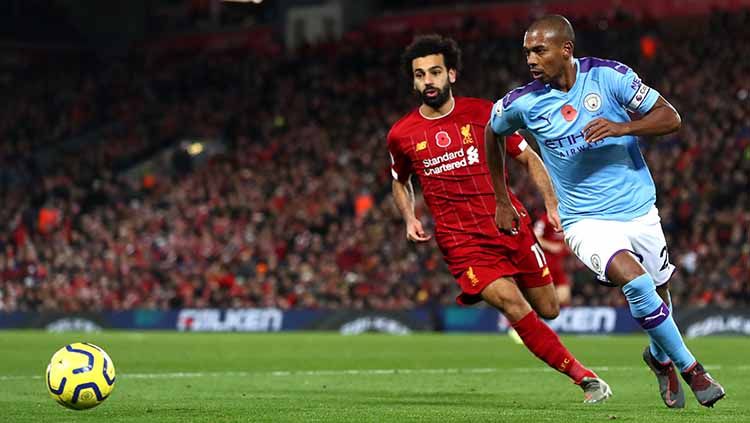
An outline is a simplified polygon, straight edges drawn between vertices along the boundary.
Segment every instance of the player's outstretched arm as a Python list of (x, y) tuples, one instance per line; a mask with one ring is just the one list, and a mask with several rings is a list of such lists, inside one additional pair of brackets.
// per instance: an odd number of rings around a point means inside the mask
[(431, 235), (426, 234), (419, 219), (416, 218), (414, 210), (415, 199), (413, 187), (410, 179), (403, 183), (397, 180), (393, 180), (392, 185), (392, 189), (394, 201), (402, 216), (406, 225), (406, 232), (407, 240), (414, 242), (426, 242), (431, 239)]
[(615, 137), (627, 135), (642, 136), (656, 136), (668, 134), (677, 131), (681, 125), (681, 117), (674, 107), (660, 95), (653, 107), (640, 119), (627, 122), (613, 122), (603, 118), (597, 118), (588, 123), (584, 129), (585, 139), (588, 142), (595, 142), (608, 137)]
[(512, 234), (517, 234), (520, 222), (520, 217), (511, 202), (508, 194), (508, 190), (505, 179), (505, 138), (502, 136), (497, 136), (492, 129), (491, 125), (488, 123), (485, 128), (484, 138), (485, 142), (485, 151), (489, 170), (495, 194), (496, 209), (495, 216), (495, 220), (500, 230)]
[(561, 231), (562, 229), (558, 211), (558, 200), (556, 195), (548, 172), (543, 162), (533, 149), (527, 147), (518, 155), (514, 157), (518, 162), (522, 164), (531, 177), (532, 181), (541, 194), (543, 198), (549, 219), (555, 231)]

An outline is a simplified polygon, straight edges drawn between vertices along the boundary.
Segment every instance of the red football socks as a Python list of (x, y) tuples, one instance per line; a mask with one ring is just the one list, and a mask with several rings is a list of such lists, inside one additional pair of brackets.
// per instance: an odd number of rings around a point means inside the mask
[(551, 367), (569, 376), (575, 384), (580, 384), (584, 377), (596, 377), (596, 374), (579, 363), (561, 342), (558, 336), (552, 329), (539, 319), (535, 311), (533, 310), (517, 322), (511, 324), (521, 338), (528, 349), (535, 355)]

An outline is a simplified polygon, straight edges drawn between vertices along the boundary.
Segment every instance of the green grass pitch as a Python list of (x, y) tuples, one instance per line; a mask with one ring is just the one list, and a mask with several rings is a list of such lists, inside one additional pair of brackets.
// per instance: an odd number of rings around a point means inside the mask
[[(714, 337), (688, 340), (689, 346), (727, 390), (727, 397), (710, 410), (699, 406), (690, 392), (685, 410), (669, 410), (661, 403), (654, 378), (640, 359), (646, 336), (598, 337), (564, 336), (563, 341), (586, 364), (593, 367), (613, 387), (614, 395), (606, 404), (582, 405), (582, 392), (565, 377), (549, 369), (506, 336), (497, 334), (471, 335), (424, 334), (405, 336), (374, 335), (346, 336), (329, 333), (223, 334), (105, 332), (94, 334), (53, 334), (36, 331), (0, 331), (0, 422), (190, 422), (335, 421), (372, 422), (442, 421), (489, 422), (603, 422), (608, 421), (661, 423), (676, 422), (750, 422), (750, 338)], [(48, 396), (42, 376), (52, 352), (74, 341), (94, 342), (107, 350), (117, 367), (117, 382), (112, 396), (96, 409), (75, 412), (59, 406)]]

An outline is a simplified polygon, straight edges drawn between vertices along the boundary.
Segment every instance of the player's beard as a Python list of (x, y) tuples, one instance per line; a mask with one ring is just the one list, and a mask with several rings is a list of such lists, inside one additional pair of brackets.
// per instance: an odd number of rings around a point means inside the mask
[(434, 87), (429, 87), (438, 90), (438, 94), (434, 97), (429, 97), (425, 95), (425, 88), (420, 94), (421, 99), (424, 104), (436, 110), (440, 109), (448, 100), (451, 94), (451, 86), (450, 82), (446, 82), (446, 84), (442, 88)]

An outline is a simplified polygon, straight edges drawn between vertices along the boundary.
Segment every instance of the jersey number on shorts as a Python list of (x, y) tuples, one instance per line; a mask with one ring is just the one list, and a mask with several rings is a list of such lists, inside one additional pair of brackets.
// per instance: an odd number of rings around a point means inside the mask
[(663, 271), (667, 269), (669, 265), (669, 256), (667, 248), (665, 245), (661, 251), (659, 258), (663, 257), (664, 259), (663, 263), (659, 271)]
[(535, 254), (538, 264), (540, 268), (544, 268), (546, 264), (546, 259), (542, 249), (540, 245), (539, 244), (535, 244), (531, 246), (531, 251)]

